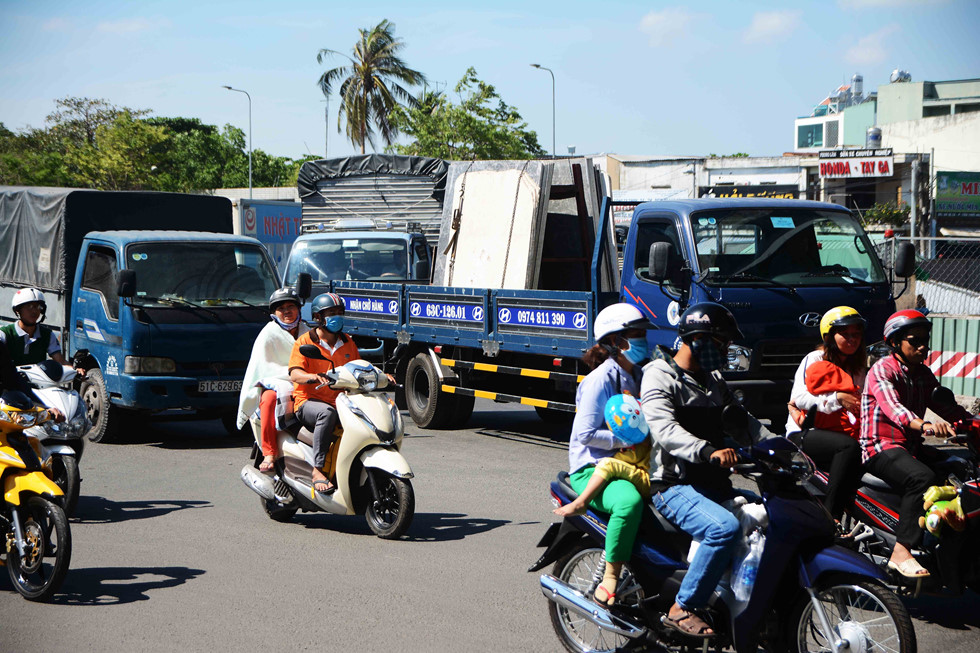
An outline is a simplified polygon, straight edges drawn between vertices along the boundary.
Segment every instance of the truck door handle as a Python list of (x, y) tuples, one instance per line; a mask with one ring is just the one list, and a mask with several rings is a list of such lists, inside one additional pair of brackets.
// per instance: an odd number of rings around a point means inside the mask
[(84, 328), (82, 320), (76, 320), (75, 329), (79, 331), (85, 330), (84, 329)]

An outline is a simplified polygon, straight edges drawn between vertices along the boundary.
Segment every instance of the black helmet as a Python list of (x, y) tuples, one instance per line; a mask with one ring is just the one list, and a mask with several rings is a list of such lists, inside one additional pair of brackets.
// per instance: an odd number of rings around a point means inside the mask
[(678, 326), (678, 334), (686, 343), (694, 334), (707, 334), (729, 342), (744, 338), (734, 317), (728, 309), (719, 304), (711, 302), (702, 302), (690, 306), (681, 315)]
[(274, 312), (277, 306), (284, 303), (291, 302), (295, 303), (298, 306), (302, 306), (303, 302), (294, 289), (289, 287), (284, 287), (273, 292), (269, 299), (269, 309)]
[(343, 309), (345, 306), (343, 299), (338, 294), (329, 292), (318, 295), (313, 301), (311, 305), (311, 314), (315, 317), (321, 312), (327, 309), (339, 306)]

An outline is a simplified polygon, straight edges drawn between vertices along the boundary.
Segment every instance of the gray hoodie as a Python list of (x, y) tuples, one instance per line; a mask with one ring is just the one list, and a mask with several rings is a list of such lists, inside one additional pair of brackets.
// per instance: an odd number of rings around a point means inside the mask
[[(653, 441), (650, 476), (652, 483), (661, 487), (692, 482), (692, 477), (727, 478), (727, 472), (702, 467), (717, 449), (724, 448), (721, 412), (724, 407), (737, 402), (719, 372), (697, 374), (705, 386), (695, 376), (679, 367), (669, 355), (652, 361), (644, 367), (640, 390), (642, 411), (649, 425)], [(774, 436), (757, 420), (749, 414), (747, 432), (753, 443)]]

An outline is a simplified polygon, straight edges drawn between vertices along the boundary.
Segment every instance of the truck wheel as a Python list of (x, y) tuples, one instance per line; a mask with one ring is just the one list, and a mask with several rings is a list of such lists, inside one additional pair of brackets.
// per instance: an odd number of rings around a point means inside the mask
[(102, 372), (94, 368), (88, 370), (81, 386), (81, 398), (85, 403), (88, 417), (92, 425), (87, 437), (93, 442), (107, 442), (112, 441), (118, 432), (121, 415), (121, 411), (110, 403)]
[(409, 412), (414, 422), (421, 428), (440, 428), (447, 424), (453, 417), (456, 407), (455, 396), (441, 392), (440, 381), (434, 364), (428, 354), (423, 352), (417, 355), (409, 362), (405, 380), (406, 398)]

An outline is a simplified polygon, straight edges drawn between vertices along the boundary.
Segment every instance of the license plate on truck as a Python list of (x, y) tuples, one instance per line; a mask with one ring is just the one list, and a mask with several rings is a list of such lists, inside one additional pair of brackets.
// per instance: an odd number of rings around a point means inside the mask
[(242, 380), (210, 380), (208, 381), (199, 381), (198, 391), (203, 393), (240, 392), (242, 385)]

